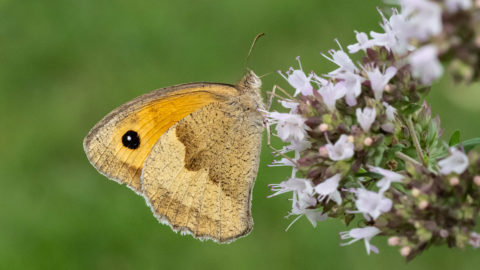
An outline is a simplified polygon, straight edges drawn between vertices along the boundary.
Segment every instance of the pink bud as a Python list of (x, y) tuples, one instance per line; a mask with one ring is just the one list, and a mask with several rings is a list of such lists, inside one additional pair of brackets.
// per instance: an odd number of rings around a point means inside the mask
[(477, 36), (475, 39), (475, 43), (476, 47), (480, 47), (480, 36)]
[(394, 237), (390, 237), (388, 240), (388, 244), (391, 246), (395, 246), (399, 245), (400, 241), (400, 238), (397, 236), (392, 236)]
[(386, 92), (390, 92), (391, 91), (391, 87), (390, 84), (387, 84), (384, 89)]
[(453, 177), (449, 179), (449, 182), (451, 186), (457, 186), (460, 182), (459, 178), (457, 177)]
[(408, 256), (411, 252), (411, 247), (407, 246), (403, 247), (400, 251), (401, 255), (405, 257)]
[(369, 146), (371, 146), (373, 142), (372, 138), (368, 137), (366, 139), (365, 137), (364, 144), (364, 145)]
[(319, 149), (319, 153), (321, 157), (328, 157), (328, 151), (326, 147), (325, 146), (321, 146)]
[(319, 130), (322, 132), (323, 132), (327, 131), (329, 126), (328, 125), (328, 124), (323, 123), (319, 126)]
[(473, 179), (474, 183), (478, 186), (480, 186), (480, 176), (478, 175), (476, 175)]
[(418, 209), (425, 210), (429, 205), (428, 201), (424, 200), (423, 200), (421, 201), (420, 202), (418, 206), (420, 208)]

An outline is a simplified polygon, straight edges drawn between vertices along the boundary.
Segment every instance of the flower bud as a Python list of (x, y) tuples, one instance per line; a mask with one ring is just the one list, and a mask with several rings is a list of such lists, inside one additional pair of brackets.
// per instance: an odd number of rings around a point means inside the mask
[(459, 178), (457, 177), (453, 177), (449, 179), (449, 182), (451, 186), (457, 186), (460, 182)]
[(387, 93), (391, 91), (392, 87), (391, 88), (390, 84), (387, 84), (384, 89)]
[(328, 124), (323, 123), (321, 124), (320, 124), (319, 128), (320, 132), (324, 132), (327, 131), (329, 126), (328, 125)]
[(479, 234), (475, 232), (471, 232), (469, 242), (469, 244), (473, 246), (474, 249), (475, 247), (475, 249), (480, 247), (480, 234)]
[(443, 229), (441, 229), (439, 233), (442, 238), (447, 238), (449, 236), (449, 232), (447, 230)]
[(478, 175), (476, 175), (473, 179), (474, 183), (478, 186), (480, 186), (480, 176)]
[(478, 36), (475, 38), (475, 42), (474, 42), (476, 47), (480, 48), (480, 36)]
[(420, 201), (419, 206), (418, 204), (419, 209), (424, 210), (429, 206), (429, 202), (425, 200), (421, 200), (423, 201)]
[(419, 189), (415, 188), (413, 188), (412, 191), (412, 196), (414, 197), (418, 197), (421, 193), (421, 191)]
[(388, 240), (388, 245), (392, 246), (396, 246), (400, 244), (400, 237), (396, 236), (392, 236), (394, 237), (390, 237)]
[(411, 252), (411, 247), (407, 246), (403, 247), (400, 251), (401, 255), (405, 257), (407, 257)]
[(365, 137), (364, 144), (366, 146), (371, 146), (373, 142), (372, 138), (368, 137), (366, 139)]
[(319, 153), (321, 157), (326, 157), (324, 158), (328, 157), (328, 151), (326, 147), (325, 146), (321, 146), (319, 149)]

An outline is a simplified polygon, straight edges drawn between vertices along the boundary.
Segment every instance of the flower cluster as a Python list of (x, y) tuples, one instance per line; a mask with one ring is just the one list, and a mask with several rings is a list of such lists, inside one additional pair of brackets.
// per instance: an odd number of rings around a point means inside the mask
[[(432, 118), (429, 106), (423, 101), (430, 88), (431, 83), (443, 74), (445, 64), (457, 80), (470, 81), (480, 79), (480, 29), (475, 28), (480, 18), (480, 1), (462, 0), (399, 0), (399, 9), (392, 9), (390, 18), (380, 11), (382, 32), (356, 32), (357, 43), (348, 46), (346, 52), (338, 42), (338, 49), (329, 51), (324, 57), (339, 67), (326, 74), (304, 73), (298, 57), (299, 69), (290, 68), (286, 73), (279, 72), (295, 90), (293, 96), (281, 88), (281, 93), (272, 93), (288, 112), (265, 111), (269, 129), (287, 145), (275, 152), (280, 158), (271, 166), (288, 166), (293, 169), (290, 178), (278, 184), (269, 185), (274, 193), (270, 197), (292, 192), (292, 209), (289, 214), (297, 216), (289, 227), (303, 215), (314, 225), (330, 217), (343, 220), (347, 225), (355, 218), (362, 220), (363, 226), (341, 233), (341, 239), (351, 239), (341, 245), (347, 245), (359, 240), (364, 240), (368, 253), (379, 250), (369, 242), (377, 234), (389, 236), (388, 243), (393, 246), (399, 246), (401, 254), (410, 259), (432, 245), (446, 244), (451, 247), (480, 246), (480, 235), (473, 231), (480, 212), (480, 155), (471, 149), (477, 140), (472, 140), (468, 143), (460, 143), (459, 134), (455, 134), (448, 144), (439, 140), (442, 133), (439, 118)], [(349, 54), (361, 54), (361, 62), (354, 63)]]

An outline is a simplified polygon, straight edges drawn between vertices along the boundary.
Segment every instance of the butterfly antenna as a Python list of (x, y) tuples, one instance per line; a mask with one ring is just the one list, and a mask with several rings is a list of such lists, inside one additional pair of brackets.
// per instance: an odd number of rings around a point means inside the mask
[(274, 72), (268, 72), (268, 73), (261, 75), (258, 76), (260, 79), (270, 75)]
[(258, 39), (266, 34), (264, 33), (260, 33), (256, 35), (251, 45), (245, 61), (244, 67), (245, 71), (247, 69), (248, 61), (255, 45)]

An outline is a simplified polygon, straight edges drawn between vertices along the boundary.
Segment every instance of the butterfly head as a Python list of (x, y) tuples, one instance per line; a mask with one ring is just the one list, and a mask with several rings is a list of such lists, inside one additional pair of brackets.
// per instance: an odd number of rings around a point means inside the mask
[(242, 92), (250, 92), (254, 91), (255, 92), (259, 91), (260, 88), (262, 83), (260, 79), (252, 70), (248, 70), (247, 72), (240, 81), (237, 85), (237, 89), (241, 91)]

